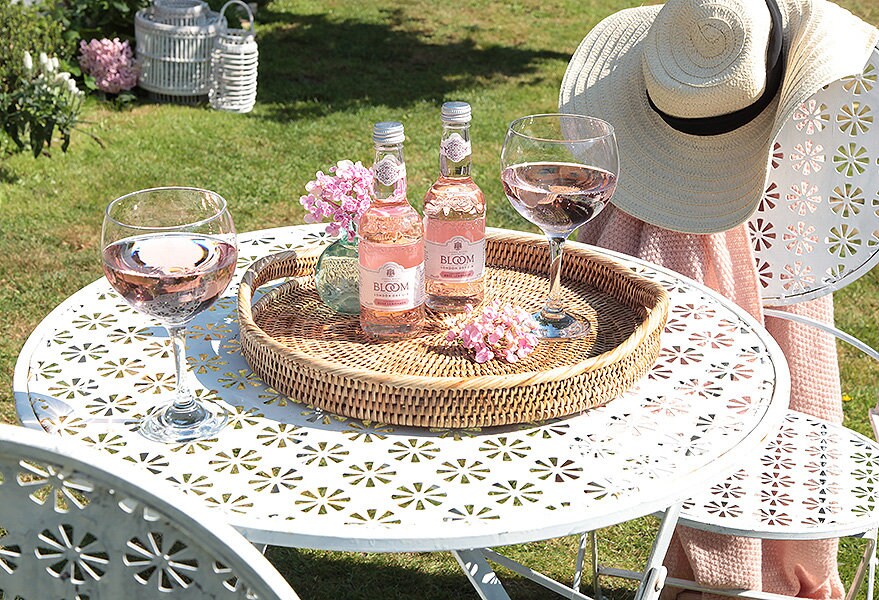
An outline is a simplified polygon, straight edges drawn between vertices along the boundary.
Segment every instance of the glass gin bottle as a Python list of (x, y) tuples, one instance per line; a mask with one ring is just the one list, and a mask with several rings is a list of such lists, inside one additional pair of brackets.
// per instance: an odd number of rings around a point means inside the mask
[(407, 186), (406, 171), (403, 155), (404, 127), (399, 122), (381, 122), (374, 125), (373, 140), (375, 145), (374, 178), (374, 196), (371, 206), (361, 218), (359, 230), (360, 323), (364, 333), (373, 338), (400, 338), (411, 337), (420, 331), (425, 320), (424, 299), (424, 253), (423, 228), (420, 216), (407, 200)]
[(464, 102), (448, 102), (442, 105), (441, 117), (443, 129), (439, 153), (440, 175), (424, 197), (425, 270), (426, 304), (433, 310), (448, 312), (462, 311), (469, 304), (475, 306), (482, 301), (484, 293), (485, 249), (485, 202), (483, 193), (471, 177), (471, 145), (470, 136), (471, 106)]

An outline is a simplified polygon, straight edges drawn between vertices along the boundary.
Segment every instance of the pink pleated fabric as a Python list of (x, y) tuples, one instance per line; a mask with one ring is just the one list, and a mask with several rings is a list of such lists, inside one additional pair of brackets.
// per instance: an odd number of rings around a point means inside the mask
[[(722, 233), (706, 235), (684, 234), (650, 225), (610, 205), (594, 220), (582, 228), (578, 237), (580, 241), (627, 254), (661, 265), (703, 283), (736, 303), (765, 324), (786, 355), (791, 371), (791, 408), (836, 422), (842, 421), (841, 394), (834, 337), (811, 328), (775, 318), (763, 318), (753, 251), (744, 224)], [(744, 588), (807, 598), (843, 598), (844, 590), (837, 571), (837, 541), (773, 541), (715, 534), (678, 525), (666, 559), (669, 576), (688, 579), (710, 587)], [(832, 297), (828, 295), (816, 300), (797, 304), (787, 309), (831, 324), (833, 319)], [(664, 597), (672, 596), (680, 591), (667, 588)], [(705, 598), (720, 599), (717, 595), (705, 594)]]

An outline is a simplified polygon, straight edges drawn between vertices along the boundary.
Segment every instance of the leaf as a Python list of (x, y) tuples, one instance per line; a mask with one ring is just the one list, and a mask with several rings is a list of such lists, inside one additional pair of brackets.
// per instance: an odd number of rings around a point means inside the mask
[(35, 123), (31, 125), (30, 137), (31, 147), (34, 157), (38, 158), (42, 152), (44, 147), (48, 148), (51, 147), (51, 141), (55, 126), (55, 120), (50, 120), (43, 124)]
[(56, 125), (55, 119), (51, 119), (45, 123), (44, 130), (45, 142), (47, 147), (51, 147), (52, 140), (52, 136)]
[(21, 140), (19, 128), (16, 123), (12, 120), (6, 120), (4, 123), (4, 129), (5, 131), (17, 146), (19, 150), (23, 150), (25, 146), (24, 142)]
[(36, 130), (32, 130), (31, 133), (31, 140), (30, 138), (31, 147), (34, 158), (38, 158), (41, 153), (43, 145), (43, 139)]

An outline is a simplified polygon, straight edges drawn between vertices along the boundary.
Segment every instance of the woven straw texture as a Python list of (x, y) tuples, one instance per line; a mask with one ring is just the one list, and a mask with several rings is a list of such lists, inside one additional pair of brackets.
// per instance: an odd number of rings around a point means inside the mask
[[(659, 351), (659, 339), (667, 318), (668, 298), (661, 286), (636, 275), (623, 265), (579, 246), (566, 250), (563, 278), (565, 285), (564, 301), (570, 312), (593, 325), (589, 337), (561, 342), (542, 341), (531, 355), (515, 364), (495, 361), (477, 365), (464, 349), (444, 340), (451, 316), (431, 315), (421, 337), (382, 344), (368, 340), (360, 330), (358, 317), (336, 314), (322, 304), (314, 289), (313, 274), (318, 252), (300, 254), (294, 251), (274, 255), (255, 263), (245, 275), (240, 286), (238, 304), (242, 352), (255, 372), (276, 390), (336, 414), (399, 425), (433, 427), (482, 427), (538, 421), (577, 413), (617, 397), (652, 368)], [(526, 234), (490, 233), (487, 238), (486, 299), (496, 298), (537, 310), (547, 290), (548, 247), (544, 239)], [(254, 291), (263, 284), (287, 277), (292, 278), (252, 304)]]

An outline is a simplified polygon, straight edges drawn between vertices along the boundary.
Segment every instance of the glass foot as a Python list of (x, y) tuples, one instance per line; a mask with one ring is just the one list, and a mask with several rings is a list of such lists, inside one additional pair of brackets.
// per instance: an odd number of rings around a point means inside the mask
[(579, 338), (587, 335), (590, 331), (590, 327), (589, 323), (580, 321), (565, 313), (561, 313), (548, 319), (541, 311), (532, 315), (538, 325), (538, 329), (536, 332), (537, 337), (541, 339), (570, 339)]
[(139, 430), (142, 435), (148, 439), (163, 443), (179, 443), (208, 438), (215, 437), (228, 421), (228, 413), (218, 411), (203, 405), (197, 405), (194, 410), (178, 413), (171, 407), (160, 409), (145, 417), (140, 426)]

